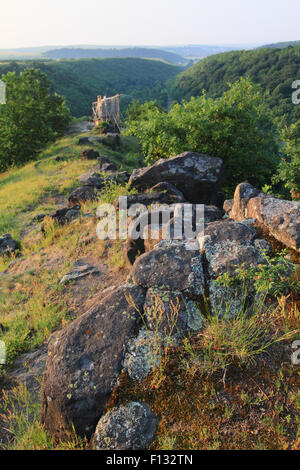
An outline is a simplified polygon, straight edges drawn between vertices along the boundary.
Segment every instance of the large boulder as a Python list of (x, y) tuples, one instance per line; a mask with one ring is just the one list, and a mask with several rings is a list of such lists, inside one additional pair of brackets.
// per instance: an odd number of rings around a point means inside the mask
[(186, 152), (169, 159), (162, 159), (158, 161), (150, 167), (134, 170), (129, 181), (131, 185), (141, 191), (148, 189), (161, 182), (166, 182), (170, 183), (183, 193), (184, 197), (189, 202), (196, 203), (215, 204), (217, 193), (224, 179), (224, 172), (223, 161), (219, 158), (212, 157), (193, 152)]
[(144, 287), (162, 289), (168, 291), (179, 291), (191, 298), (198, 299), (202, 297), (204, 290), (205, 281), (201, 255), (198, 250), (192, 249), (184, 242), (175, 240), (173, 241), (167, 241), (163, 240), (156, 245), (155, 249), (144, 254), (137, 258), (133, 266), (130, 276), (133, 282)]
[(62, 436), (72, 429), (73, 423), (77, 434), (90, 436), (103, 413), (122, 368), (123, 354), (127, 340), (133, 335), (137, 326), (141, 320), (142, 311), (145, 297), (145, 289), (134, 285), (124, 284), (117, 288), (111, 289), (101, 302), (58, 333), (50, 343), (48, 349), (48, 355), (42, 390), (42, 407), (41, 420), (47, 430), (54, 435)]
[(248, 183), (242, 183), (236, 187), (234, 198), (234, 203), (229, 212), (229, 217), (237, 221), (240, 221), (247, 218), (251, 218), (256, 219), (258, 225), (267, 233), (288, 247), (296, 250), (300, 250), (300, 202), (283, 200), (266, 194), (256, 189)]
[(8, 256), (15, 252), (17, 249), (17, 242), (12, 238), (10, 234), (4, 234), (4, 235), (0, 237), (0, 256)]
[(243, 266), (246, 268), (255, 267), (259, 264), (264, 262), (260, 244), (255, 241), (256, 233), (255, 229), (247, 223), (235, 222), (229, 219), (208, 223), (198, 235), (199, 246), (205, 262), (207, 287), (211, 314), (217, 316), (230, 318), (236, 316), (253, 303), (253, 285), (247, 285), (247, 289), (241, 282), (236, 282), (234, 286), (225, 286), (216, 282), (218, 277), (226, 273), (234, 275), (239, 267)]
[(101, 418), (97, 426), (93, 440), (93, 446), (95, 450), (143, 450), (152, 442), (158, 422), (158, 420), (150, 409), (147, 404), (136, 402), (129, 402), (131, 403), (114, 408)]
[(236, 222), (227, 219), (210, 223), (205, 226), (203, 231), (199, 233), (198, 238), (201, 253), (205, 256), (208, 266), (208, 273), (211, 278), (215, 278), (227, 272), (233, 275), (237, 268), (244, 264), (249, 267), (254, 266), (263, 261), (259, 250), (254, 245), (254, 240), (256, 236), (256, 231), (250, 226), (243, 223)]

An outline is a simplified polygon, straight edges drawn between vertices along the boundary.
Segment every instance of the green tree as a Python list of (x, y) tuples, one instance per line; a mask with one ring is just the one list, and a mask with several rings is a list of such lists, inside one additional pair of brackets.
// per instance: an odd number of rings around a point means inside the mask
[(6, 85), (6, 105), (0, 105), (0, 170), (3, 170), (10, 166), (21, 164), (31, 159), (34, 159), (40, 150), (48, 143), (55, 140), (60, 135), (62, 135), (68, 124), (70, 119), (70, 114), (63, 98), (55, 94), (50, 94), (50, 85), (45, 74), (36, 69), (27, 69), (19, 75), (14, 72), (9, 72), (1, 77)]
[(284, 142), (282, 150), (283, 156), (278, 166), (278, 171), (272, 179), (273, 183), (277, 184), (279, 183), (283, 183), (285, 189), (289, 191), (293, 199), (300, 200), (300, 120), (298, 121), (282, 131), (282, 141)]
[(138, 137), (141, 143), (143, 152), (148, 163), (152, 163), (159, 158), (168, 158), (184, 151), (195, 151), (222, 158), (226, 166), (227, 178), (227, 184), (231, 189), (240, 182), (246, 180), (255, 185), (260, 186), (269, 181), (276, 168), (278, 161), (278, 152), (275, 127), (270, 112), (258, 87), (254, 85), (247, 79), (241, 79), (229, 87), (222, 97), (217, 99), (208, 98), (204, 92), (200, 97), (172, 106), (170, 113), (160, 110), (153, 102), (150, 106), (145, 104), (140, 107), (140, 113), (136, 108), (132, 114), (129, 109), (129, 114), (133, 119), (128, 118), (126, 133)]

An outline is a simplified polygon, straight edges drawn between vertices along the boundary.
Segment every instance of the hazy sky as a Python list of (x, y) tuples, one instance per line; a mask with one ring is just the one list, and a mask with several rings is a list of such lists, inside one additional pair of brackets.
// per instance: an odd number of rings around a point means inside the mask
[(300, 0), (93, 0), (0, 0), (0, 48), (6, 48), (51, 45), (92, 44), (110, 45), (115, 44), (121, 45), (214, 44), (253, 43), (266, 43), (300, 39)]

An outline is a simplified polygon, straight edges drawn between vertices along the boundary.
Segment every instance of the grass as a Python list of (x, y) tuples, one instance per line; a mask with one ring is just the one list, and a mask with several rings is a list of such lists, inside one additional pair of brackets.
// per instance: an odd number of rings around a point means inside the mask
[[(119, 271), (124, 265), (121, 243), (117, 241), (113, 243), (108, 250), (99, 239), (91, 244), (81, 243), (81, 239), (96, 236), (96, 219), (92, 217), (86, 218), (82, 217), (66, 226), (57, 226), (50, 217), (44, 220), (45, 234), (41, 234), (40, 225), (30, 225), (34, 216), (39, 213), (48, 213), (57, 208), (57, 197), (63, 204), (69, 192), (78, 184), (77, 177), (98, 162), (79, 158), (80, 153), (84, 147), (78, 145), (78, 134), (61, 138), (43, 152), (40, 160), (28, 164), (22, 168), (11, 170), (0, 176), (0, 235), (8, 231), (15, 237), (22, 238), (22, 258), (15, 256), (8, 258), (0, 258), (0, 272), (9, 268), (9, 274), (0, 279), (0, 323), (4, 331), (0, 332), (0, 339), (5, 342), (7, 351), (7, 365), (10, 366), (18, 355), (35, 348), (47, 340), (53, 330), (61, 328), (73, 319), (69, 306), (71, 302), (72, 292), (64, 291), (59, 281), (78, 258), (90, 255), (96, 260), (105, 255), (109, 257), (109, 263), (113, 270)], [(128, 187), (109, 182), (102, 192), (100, 200), (83, 204), (81, 213), (91, 213), (95, 215), (99, 202), (111, 202), (119, 195), (128, 193)], [(122, 152), (135, 148), (135, 141), (124, 139), (118, 157), (125, 158)], [(117, 154), (99, 144), (96, 148), (103, 155)], [(63, 160), (56, 161), (55, 156), (62, 156)], [(5, 368), (0, 366), (0, 372), (5, 372)]]
[(0, 412), (0, 416), (4, 422), (4, 426), (9, 430), (11, 441), (6, 446), (6, 450), (83, 450), (87, 443), (79, 437), (74, 432), (68, 441), (58, 444), (52, 438), (44, 429), (39, 420), (41, 408), (40, 404), (41, 400), (37, 398), (35, 394), (29, 392), (25, 384), (19, 384), (8, 393), (4, 391), (1, 403)]
[[(46, 148), (40, 155), (40, 159), (29, 163), (23, 167), (10, 170), (0, 175), (0, 235), (9, 232), (13, 237), (20, 239), (24, 228), (32, 219), (36, 215), (45, 211), (49, 212), (55, 209), (55, 197), (60, 195), (64, 196), (79, 184), (76, 178), (93, 166), (97, 161), (79, 159), (80, 153), (86, 147), (78, 145), (78, 135), (70, 135), (60, 139), (54, 144)], [(106, 156), (120, 165), (120, 169), (129, 169), (136, 165), (139, 157), (138, 145), (135, 139), (124, 137), (122, 141), (122, 148), (118, 151), (114, 151), (100, 144), (95, 144), (94, 147), (102, 156)], [(58, 162), (54, 156), (64, 158)], [(88, 136), (92, 133), (85, 133), (80, 136)]]

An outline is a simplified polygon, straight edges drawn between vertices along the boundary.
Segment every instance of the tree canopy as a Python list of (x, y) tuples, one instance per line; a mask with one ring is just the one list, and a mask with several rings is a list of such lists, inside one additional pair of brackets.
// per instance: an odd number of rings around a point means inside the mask
[(269, 181), (278, 163), (276, 132), (269, 109), (264, 103), (263, 96), (259, 88), (248, 80), (242, 79), (230, 86), (221, 98), (215, 99), (209, 98), (205, 93), (198, 97), (173, 105), (169, 113), (157, 106), (154, 102), (145, 104), (139, 107), (136, 103), (129, 109), (126, 134), (138, 137), (147, 162), (151, 163), (160, 158), (168, 158), (185, 151), (195, 151), (213, 156), (222, 158), (226, 166), (227, 180), (227, 185), (231, 188), (242, 181), (247, 180), (252, 184), (260, 186)]
[(1, 78), (6, 83), (6, 104), (0, 105), (0, 170), (3, 170), (13, 165), (18, 165), (36, 157), (39, 151), (48, 143), (54, 140), (63, 133), (70, 120), (70, 114), (63, 98), (56, 94), (50, 93), (50, 85), (46, 75), (36, 69), (27, 69), (19, 75), (14, 72), (9, 72)]
[(231, 83), (242, 77), (249, 77), (253, 83), (261, 85), (262, 91), (267, 92), (266, 99), (274, 114), (281, 123), (290, 124), (300, 119), (300, 106), (295, 106), (292, 102), (292, 83), (299, 78), (300, 62), (300, 45), (274, 49), (259, 49), (247, 51), (235, 51), (214, 55), (204, 59), (177, 76), (171, 85), (173, 97), (178, 100), (187, 99), (193, 96), (201, 96), (203, 88), (211, 98), (220, 97), (226, 89), (227, 83)]

